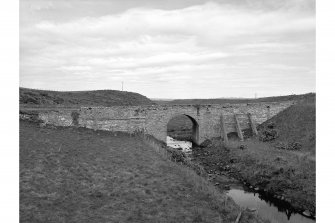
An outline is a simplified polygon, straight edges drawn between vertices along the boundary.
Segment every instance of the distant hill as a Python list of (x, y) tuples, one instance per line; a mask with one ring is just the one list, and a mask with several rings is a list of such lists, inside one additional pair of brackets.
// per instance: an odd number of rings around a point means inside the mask
[(150, 105), (155, 103), (148, 98), (140, 94), (131, 92), (112, 90), (79, 91), (56, 91), (38, 90), (20, 87), (19, 91), (20, 95), (20, 107), (55, 107), (53, 106), (62, 107), (69, 107), (92, 106), (120, 106), (143, 105)]
[(280, 96), (266, 97), (254, 99), (252, 98), (227, 98), (205, 99), (188, 99), (166, 100), (167, 101), (161, 100), (156, 100), (154, 101), (158, 104), (224, 104), (228, 103), (232, 104), (243, 103), (247, 103), (268, 102), (276, 102), (292, 100), (315, 100), (315, 93), (306, 93), (308, 94), (294, 95)]

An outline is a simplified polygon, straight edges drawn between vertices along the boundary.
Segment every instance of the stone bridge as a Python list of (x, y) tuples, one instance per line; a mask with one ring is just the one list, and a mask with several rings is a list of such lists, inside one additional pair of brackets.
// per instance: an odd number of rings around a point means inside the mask
[(71, 109), (58, 109), (39, 111), (39, 117), (44, 123), (61, 126), (80, 126), (98, 130), (119, 131), (131, 133), (138, 132), (142, 132), (153, 136), (157, 139), (166, 142), (167, 132), (167, 124), (173, 118), (180, 115), (184, 115), (191, 119), (193, 126), (193, 143), (200, 144), (205, 140), (214, 137), (221, 137), (228, 141), (227, 134), (231, 132), (237, 132), (240, 138), (243, 140), (242, 130), (252, 128), (253, 132), (257, 134), (256, 126), (267, 120), (294, 103), (293, 101), (287, 101), (285, 102), (259, 103), (241, 104), (205, 105), (163, 105), (141, 106), (124, 106), (102, 107), (84, 107), (75, 110)]

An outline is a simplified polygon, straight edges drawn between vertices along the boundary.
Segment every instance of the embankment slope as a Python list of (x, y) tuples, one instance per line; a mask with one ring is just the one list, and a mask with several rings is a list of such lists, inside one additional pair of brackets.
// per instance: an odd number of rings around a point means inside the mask
[(315, 140), (316, 133), (316, 111), (315, 98), (308, 98), (308, 100), (304, 100), (284, 110), (258, 127), (261, 131), (267, 126), (271, 123), (273, 123), (275, 130), (278, 131), (278, 137), (272, 142), (277, 142), (292, 143), (297, 142), (302, 145), (302, 151), (309, 151), (315, 153), (316, 138)]

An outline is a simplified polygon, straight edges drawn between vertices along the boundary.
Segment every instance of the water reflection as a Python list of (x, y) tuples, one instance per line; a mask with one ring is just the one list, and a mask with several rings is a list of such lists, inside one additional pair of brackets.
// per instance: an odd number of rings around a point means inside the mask
[(180, 141), (168, 136), (167, 137), (167, 146), (174, 148), (180, 148), (183, 152), (188, 154), (192, 152), (191, 147), (192, 149), (192, 142), (184, 141)]
[(274, 223), (315, 223), (315, 220), (306, 217), (298, 213), (294, 213), (290, 208), (285, 208), (285, 206), (280, 205), (276, 205), (268, 199), (256, 193), (244, 191), (243, 188), (233, 188), (226, 193), (240, 206), (244, 208), (254, 209), (257, 211), (258, 215), (265, 219), (267, 219)]

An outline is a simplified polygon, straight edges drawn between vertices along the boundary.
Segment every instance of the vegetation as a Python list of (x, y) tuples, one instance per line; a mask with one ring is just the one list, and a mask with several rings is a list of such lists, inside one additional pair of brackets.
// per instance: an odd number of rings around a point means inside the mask
[[(41, 127), (36, 123), (20, 120), (20, 222), (27, 222), (233, 222), (240, 212), (234, 201), (219, 193), (202, 178), (189, 169), (168, 160), (166, 154), (159, 144), (137, 137), (131, 137), (125, 134), (91, 130), (82, 128), (45, 126)], [(263, 222), (250, 213), (243, 213), (240, 222)]]
[(116, 106), (145, 105), (155, 104), (151, 100), (144, 96), (140, 94), (131, 92), (112, 90), (81, 91), (67, 91), (69, 92), (53, 91), (39, 90), (24, 88), (20, 88), (20, 107), (53, 107), (57, 106), (66, 107), (94, 106)]

